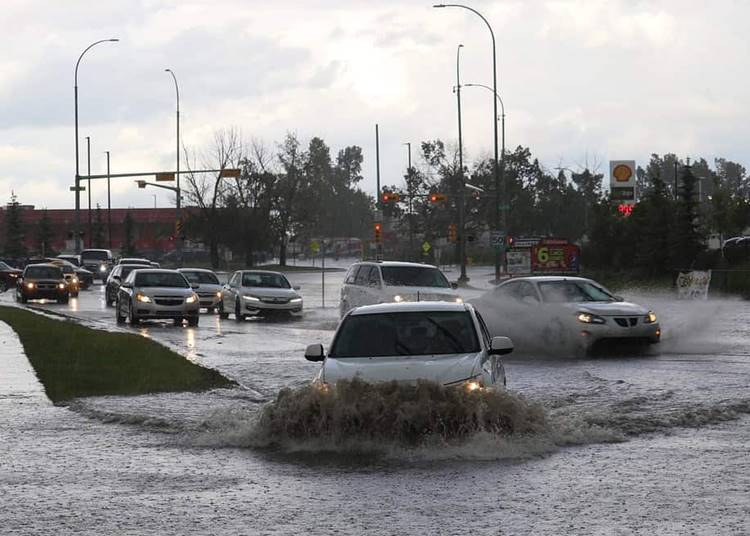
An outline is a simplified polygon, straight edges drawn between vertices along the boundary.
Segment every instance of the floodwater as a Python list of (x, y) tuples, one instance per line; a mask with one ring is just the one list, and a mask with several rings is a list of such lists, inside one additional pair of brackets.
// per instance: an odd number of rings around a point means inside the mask
[[(654, 351), (576, 358), (550, 348), (514, 354), (505, 361), (509, 388), (517, 401), (508, 411), (533, 415), (535, 427), (511, 435), (482, 432), (458, 441), (437, 437), (418, 446), (400, 444), (380, 434), (359, 442), (320, 439), (271, 442), (256, 425), (261, 414), (283, 388), (304, 390), (318, 367), (301, 357), (307, 343), (329, 343), (338, 318), (335, 299), (343, 274), (327, 274), (326, 310), (320, 308), (320, 274), (292, 274), (294, 284), (301, 284), (307, 312), (292, 321), (249, 320), (241, 323), (205, 315), (197, 329), (152, 323), (132, 330), (165, 343), (195, 361), (217, 369), (241, 383), (241, 388), (211, 392), (79, 399), (67, 407), (54, 407), (45, 397), (11, 330), (0, 323), (0, 533), (5, 534), (476, 534), (709, 535), (750, 533), (750, 380), (750, 304), (743, 301), (676, 302), (669, 297), (622, 292), (657, 311), (664, 330), (663, 342)], [(93, 327), (118, 331), (112, 310), (106, 308), (98, 286), (67, 306), (41, 305), (43, 309), (72, 316)], [(469, 274), (478, 285), (487, 270), (476, 269)]]

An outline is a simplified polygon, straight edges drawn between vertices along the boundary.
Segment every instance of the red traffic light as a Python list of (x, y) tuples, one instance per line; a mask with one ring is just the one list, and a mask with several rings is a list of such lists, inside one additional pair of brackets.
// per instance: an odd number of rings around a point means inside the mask
[(399, 202), (400, 200), (400, 194), (391, 192), (384, 192), (382, 195), (382, 200), (384, 203), (395, 202)]
[(447, 199), (447, 195), (442, 193), (432, 193), (429, 198), (432, 203), (436, 203), (439, 202), (444, 201)]
[(374, 226), (374, 238), (376, 243), (380, 243), (382, 240), (382, 224), (380, 223), (375, 223)]

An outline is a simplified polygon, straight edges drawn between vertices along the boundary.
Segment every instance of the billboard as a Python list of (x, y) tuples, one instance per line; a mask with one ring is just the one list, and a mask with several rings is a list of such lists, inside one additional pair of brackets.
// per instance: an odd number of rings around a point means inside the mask
[(531, 268), (533, 273), (575, 273), (579, 272), (580, 251), (579, 247), (562, 240), (543, 240), (537, 245), (531, 248)]

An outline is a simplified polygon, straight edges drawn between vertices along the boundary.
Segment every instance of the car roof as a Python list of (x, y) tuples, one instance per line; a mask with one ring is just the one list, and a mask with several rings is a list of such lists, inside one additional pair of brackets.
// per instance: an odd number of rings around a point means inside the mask
[(501, 283), (501, 285), (516, 281), (544, 282), (563, 281), (591, 281), (590, 279), (581, 277), (573, 276), (528, 276), (526, 277), (514, 277)]
[(107, 252), (111, 253), (111, 250), (107, 249), (91, 248), (87, 248), (89, 249), (83, 249), (81, 252), (81, 253), (93, 251), (102, 252)]
[(434, 265), (419, 263), (403, 261), (361, 261), (353, 264), (356, 265), (369, 265), (401, 267), (431, 268), (438, 269)]
[(417, 302), (385, 303), (358, 307), (352, 310), (349, 315), (383, 314), (399, 312), (459, 312), (472, 310), (474, 308), (469, 304), (460, 304), (451, 302), (429, 301)]
[(142, 268), (141, 265), (131, 265), (136, 267), (135, 271), (142, 273), (180, 273), (179, 271), (171, 269), (151, 268)]
[(214, 273), (212, 270), (203, 268), (196, 268), (185, 267), (181, 268), (178, 268), (177, 271), (181, 272), (185, 271), (196, 272)]
[(270, 274), (274, 274), (286, 276), (284, 273), (276, 271), (247, 269), (249, 270), (238, 270), (238, 272), (245, 273), (251, 273)]
[(55, 268), (59, 269), (62, 268), (58, 265), (47, 262), (42, 262), (40, 263), (32, 263), (27, 265), (26, 268), (31, 267), (44, 267)]

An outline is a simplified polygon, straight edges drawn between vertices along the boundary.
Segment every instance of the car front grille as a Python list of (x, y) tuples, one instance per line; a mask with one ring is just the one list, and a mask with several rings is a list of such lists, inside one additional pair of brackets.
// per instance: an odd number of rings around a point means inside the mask
[(637, 325), (638, 321), (638, 317), (630, 317), (626, 318), (622, 317), (617, 317), (619, 318), (615, 318), (615, 322), (622, 327), (633, 327)]
[(57, 284), (53, 283), (35, 283), (35, 288), (39, 290), (54, 290), (57, 288)]
[(217, 294), (213, 293), (198, 293), (199, 297), (202, 298), (212, 298)]
[(174, 299), (156, 298), (154, 302), (158, 305), (165, 306), (177, 306), (182, 305), (183, 301), (182, 299)]
[(289, 302), (289, 298), (261, 298), (262, 303), (275, 304), (285, 304)]

